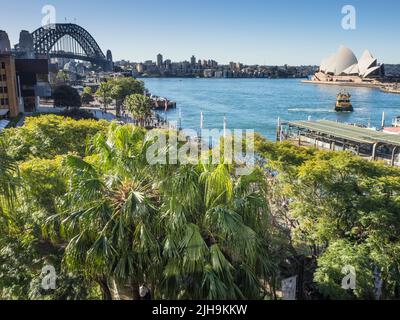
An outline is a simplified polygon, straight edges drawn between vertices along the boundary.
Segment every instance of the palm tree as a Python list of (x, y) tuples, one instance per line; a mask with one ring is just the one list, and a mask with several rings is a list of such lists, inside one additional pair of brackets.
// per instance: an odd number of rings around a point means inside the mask
[(108, 134), (98, 134), (92, 144), (93, 155), (83, 159), (72, 155), (66, 156), (64, 165), (69, 189), (62, 213), (47, 220), (47, 233), (64, 237), (68, 243), (64, 260), (67, 267), (73, 271), (80, 271), (98, 282), (106, 298), (139, 299), (139, 286), (144, 284), (151, 289), (153, 297), (172, 299), (222, 299), (261, 298), (263, 289), (260, 279), (267, 280), (275, 270), (270, 255), (270, 245), (268, 237), (268, 215), (266, 203), (263, 171), (255, 170), (250, 176), (236, 177), (234, 167), (223, 164), (215, 165), (147, 165), (146, 151), (153, 141), (145, 140), (145, 131), (136, 127), (112, 125)]
[(15, 194), (16, 180), (15, 175), (18, 171), (18, 167), (15, 161), (7, 154), (6, 149), (2, 140), (1, 139), (2, 137), (0, 136), (0, 173), (1, 171), (0, 178), (0, 213), (2, 210), (2, 206), (10, 205), (15, 198)]
[(138, 120), (141, 126), (144, 126), (145, 121), (152, 116), (152, 109), (151, 111), (152, 105), (151, 100), (149, 97), (139, 94), (135, 94), (128, 96), (125, 100), (125, 106), (134, 118)]
[[(70, 187), (63, 214), (52, 216), (47, 222), (47, 234), (58, 234), (68, 241), (64, 260), (69, 270), (82, 271), (100, 284), (104, 298), (139, 299), (139, 285), (153, 282), (155, 275), (160, 273), (155, 270), (159, 265), (158, 229), (155, 211), (157, 207), (158, 197), (157, 190), (151, 188), (151, 181), (139, 174), (142, 160), (139, 147), (144, 139), (144, 131), (138, 128), (113, 126), (108, 136), (97, 135), (92, 146), (97, 158), (86, 160), (71, 155), (66, 157), (64, 161), (65, 172)], [(61, 229), (56, 229), (60, 223)]]
[(268, 227), (268, 217), (263, 194), (263, 172), (255, 171), (251, 176), (239, 178), (233, 176), (231, 168), (223, 164), (215, 166), (182, 166), (170, 177), (164, 181), (162, 188), (167, 199), (165, 206), (164, 223), (166, 236), (163, 253), (166, 258), (164, 288), (169, 298), (182, 299), (223, 299), (260, 298), (262, 285), (258, 279), (267, 279), (273, 270), (268, 254), (269, 250), (267, 241)]
[(104, 106), (104, 111), (107, 112), (108, 105), (110, 104), (112, 97), (112, 83), (109, 81), (103, 81), (105, 82), (101, 82), (97, 91), (96, 90), (96, 95), (100, 97), (102, 99)]

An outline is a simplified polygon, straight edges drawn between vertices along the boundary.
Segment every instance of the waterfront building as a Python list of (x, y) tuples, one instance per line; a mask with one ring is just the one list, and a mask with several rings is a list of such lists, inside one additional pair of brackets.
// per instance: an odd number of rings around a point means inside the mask
[(1, 76), (0, 83), (0, 108), (7, 109), (9, 117), (15, 117), (21, 112), (34, 112), (39, 104), (40, 97), (47, 97), (51, 96), (51, 89), (49, 83), (49, 61), (47, 57), (33, 52), (33, 40), (31, 35), (26, 31), (20, 32), (20, 40), (15, 50), (11, 51), (8, 35), (5, 31), (0, 31), (0, 64)]
[(366, 49), (359, 61), (356, 57), (352, 50), (342, 45), (337, 52), (328, 58), (322, 61), (318, 72), (312, 78), (313, 81), (334, 82), (370, 82), (382, 78), (384, 75), (384, 70), (383, 65), (378, 64), (377, 59), (373, 57), (371, 53)]
[(171, 70), (171, 66), (172, 62), (170, 59), (166, 59), (168, 60), (165, 60), (165, 68), (168, 72), (169, 71)]
[(210, 78), (214, 77), (215, 74), (213, 69), (205, 69), (203, 73), (204, 77), (206, 78)]
[(49, 84), (49, 63), (48, 59), (41, 59), (15, 59), (15, 68), (18, 81), (20, 88), (19, 88), (21, 100), (23, 106), (21, 111), (28, 112), (36, 111), (39, 104), (40, 97), (51, 97), (51, 88)]
[(138, 63), (136, 66), (136, 71), (139, 73), (143, 73), (144, 71), (144, 67), (143, 63)]
[(220, 70), (216, 71), (215, 72), (214, 77), (217, 78), (223, 78), (224, 76), (224, 71)]
[(15, 66), (15, 58), (8, 52), (0, 51), (0, 118), (7, 116), (12, 117), (18, 116), (19, 112), (19, 107), (17, 89), (17, 82)]
[(400, 136), (392, 133), (372, 130), (368, 128), (363, 128), (352, 125), (334, 121), (322, 120), (313, 121), (310, 120), (306, 121), (290, 121), (288, 122), (280, 121), (277, 132), (278, 133), (277, 140), (280, 141), (285, 140), (294, 141), (299, 145), (310, 146), (321, 149), (325, 149), (335, 151), (342, 151), (346, 150), (354, 153), (357, 155), (370, 160), (382, 160), (393, 166), (400, 166)]

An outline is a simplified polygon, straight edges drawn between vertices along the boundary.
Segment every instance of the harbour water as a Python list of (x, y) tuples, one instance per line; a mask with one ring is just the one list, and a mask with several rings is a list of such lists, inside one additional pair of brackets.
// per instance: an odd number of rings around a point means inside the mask
[[(372, 88), (352, 87), (304, 84), (298, 79), (201, 79), (157, 78), (142, 79), (152, 94), (166, 97), (177, 102), (178, 109), (168, 111), (166, 115), (169, 121), (178, 120), (179, 108), (181, 111), (183, 128), (198, 129), (200, 125), (200, 112), (204, 113), (204, 128), (222, 128), (225, 115), (230, 129), (253, 129), (270, 139), (275, 139), (275, 133), (278, 116), (283, 120), (306, 120), (310, 115), (313, 120), (322, 119), (352, 123), (369, 124), (373, 127), (381, 126), (382, 112), (386, 113), (387, 126), (395, 116), (400, 116), (400, 95), (388, 94)], [(354, 113), (337, 113), (333, 111), (337, 93), (344, 89), (352, 94), (351, 100), (354, 107)]]

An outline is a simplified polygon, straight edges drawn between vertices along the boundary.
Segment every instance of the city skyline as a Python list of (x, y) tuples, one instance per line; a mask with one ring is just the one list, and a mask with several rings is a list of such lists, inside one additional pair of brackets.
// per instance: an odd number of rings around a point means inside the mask
[[(399, 55), (400, 45), (393, 41), (400, 24), (395, 17), (400, 8), (398, 1), (388, 0), (383, 2), (353, 0), (350, 4), (356, 8), (356, 30), (343, 30), (341, 23), (344, 16), (341, 11), (343, 6), (350, 3), (337, 0), (326, 2), (312, 0), (295, 7), (291, 0), (271, 1), (248, 0), (243, 10), (243, 3), (233, 3), (223, 0), (216, 3), (206, 0), (201, 5), (179, 0), (169, 1), (168, 6), (162, 0), (153, 0), (145, 3), (134, 1), (117, 0), (111, 3), (103, 3), (96, 5), (74, 1), (46, 1), (34, 0), (22, 5), (14, 2), (5, 2), (0, 5), (7, 14), (2, 19), (1, 29), (7, 31), (13, 44), (17, 43), (20, 29), (33, 31), (40, 26), (43, 16), (41, 11), (44, 5), (53, 5), (56, 9), (56, 22), (61, 23), (66, 21), (81, 25), (92, 33), (103, 50), (112, 49), (115, 60), (128, 60), (138, 62), (153, 59), (159, 52), (174, 61), (183, 61), (194, 55), (200, 58), (214, 59), (222, 64), (227, 64), (231, 61), (238, 61), (250, 65), (318, 65), (323, 57), (335, 51), (342, 44), (353, 48), (357, 55), (361, 54), (365, 47), (369, 47), (380, 58), (382, 63), (400, 63)], [(23, 12), (30, 12), (21, 19)]]

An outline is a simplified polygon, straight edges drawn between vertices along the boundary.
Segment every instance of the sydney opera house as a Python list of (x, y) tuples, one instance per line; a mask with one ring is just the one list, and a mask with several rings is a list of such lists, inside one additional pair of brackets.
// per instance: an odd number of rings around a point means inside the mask
[(337, 52), (328, 58), (322, 61), (318, 72), (313, 76), (312, 81), (319, 82), (341, 82), (368, 83), (373, 83), (378, 82), (384, 77), (384, 70), (383, 65), (378, 64), (378, 62), (367, 49), (358, 61), (353, 51), (342, 45)]

